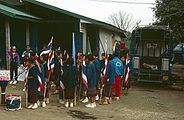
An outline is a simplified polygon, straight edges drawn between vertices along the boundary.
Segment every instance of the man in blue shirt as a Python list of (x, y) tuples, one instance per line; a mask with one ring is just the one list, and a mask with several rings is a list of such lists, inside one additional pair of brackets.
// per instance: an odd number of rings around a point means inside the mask
[(122, 61), (118, 58), (118, 54), (116, 53), (114, 53), (114, 59), (112, 60), (114, 64), (115, 68), (115, 81), (113, 85), (112, 86), (112, 92), (115, 92), (115, 99), (117, 99), (118, 100), (120, 96), (121, 90), (121, 83), (122, 77), (124, 73), (124, 69)]

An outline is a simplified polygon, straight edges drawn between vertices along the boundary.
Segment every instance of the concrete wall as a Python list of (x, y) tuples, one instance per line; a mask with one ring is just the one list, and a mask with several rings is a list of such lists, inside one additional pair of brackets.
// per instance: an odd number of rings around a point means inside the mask
[(113, 44), (114, 40), (121, 41), (121, 40), (120, 36), (116, 33), (113, 32), (109, 30), (103, 29), (101, 28), (99, 31), (99, 38), (100, 36), (99, 46), (100, 49), (99, 54), (101, 59), (101, 52), (102, 54), (105, 50), (107, 53), (108, 54), (112, 54), (113, 53), (112, 48), (113, 48)]

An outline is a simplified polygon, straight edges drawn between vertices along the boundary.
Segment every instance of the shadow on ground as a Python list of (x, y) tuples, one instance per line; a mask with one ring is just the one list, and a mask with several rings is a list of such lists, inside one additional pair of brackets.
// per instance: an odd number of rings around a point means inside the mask
[(92, 120), (98, 119), (92, 115), (91, 115), (88, 113), (83, 112), (76, 110), (71, 110), (67, 113), (74, 118), (83, 119), (94, 119)]

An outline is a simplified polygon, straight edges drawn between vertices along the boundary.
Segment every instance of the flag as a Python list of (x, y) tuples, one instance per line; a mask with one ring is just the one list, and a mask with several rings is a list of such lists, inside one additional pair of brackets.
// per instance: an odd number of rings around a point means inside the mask
[(88, 54), (92, 54), (90, 42), (88, 37), (87, 45), (87, 49), (86, 52), (87, 56)]
[(74, 61), (74, 66), (76, 66), (76, 56), (75, 43), (75, 38), (74, 33), (73, 31), (72, 38), (72, 42), (73, 40), (72, 45), (72, 57)]
[[(65, 87), (61, 79), (59, 85), (60, 85), (60, 89), (61, 91), (65, 89)], [(63, 62), (61, 58), (60, 60), (61, 70), (61, 74), (63, 74)]]
[(54, 56), (54, 51), (51, 51), (49, 54), (47, 65), (47, 66), (49, 73), (53, 70), (55, 65)]
[(49, 54), (50, 53), (52, 49), (53, 37), (54, 36), (52, 36), (50, 41), (46, 48), (45, 48), (41, 51), (40, 56), (42, 56), (44, 54)]
[(86, 89), (85, 89), (87, 92), (88, 88), (88, 84), (86, 72), (86, 65), (85, 61), (83, 61), (82, 74), (82, 76), (83, 84)]
[(125, 78), (125, 83), (127, 87), (128, 85), (128, 84), (130, 76), (130, 67), (129, 63), (130, 65), (130, 60), (126, 60), (126, 66), (125, 70), (126, 68), (125, 73), (126, 71)]
[(42, 82), (41, 77), (40, 75), (37, 75), (39, 83), (39, 86), (38, 91), (43, 94), (44, 90), (44, 86)]
[(54, 50), (51, 55), (50, 62), (50, 69), (53, 70), (55, 65), (54, 56)]
[(61, 91), (65, 89), (65, 87), (62, 81), (60, 79), (60, 87)]
[(106, 58), (105, 60), (105, 65), (103, 69), (101, 71), (101, 79), (102, 81), (100, 82), (105, 83), (106, 79), (107, 68), (108, 64), (108, 60)]

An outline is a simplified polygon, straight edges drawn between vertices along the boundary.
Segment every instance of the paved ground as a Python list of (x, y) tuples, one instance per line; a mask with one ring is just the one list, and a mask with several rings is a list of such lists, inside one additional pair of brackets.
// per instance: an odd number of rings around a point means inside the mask
[(7, 89), (7, 94), (12, 93), (20, 94), (23, 100), (22, 103), (23, 109), (18, 111), (12, 112), (4, 110), (6, 106), (0, 106), (0, 120), (6, 119), (7, 120), (64, 120), (87, 119), (91, 119), (120, 120), (124, 119), (125, 120), (184, 120), (184, 91), (176, 91), (165, 89), (161, 87), (156, 87), (148, 85), (144, 85), (132, 86), (127, 96), (122, 96), (120, 100), (114, 102), (110, 105), (105, 106), (97, 105), (97, 108), (93, 109), (84, 108), (84, 104), (80, 103), (74, 108), (66, 108), (58, 103), (58, 95), (51, 95), (51, 103), (45, 108), (39, 108), (35, 110), (32, 110), (24, 108), (25, 104), (25, 93), (21, 91), (23, 85), (20, 82), (17, 87), (13, 89), (10, 85)]

